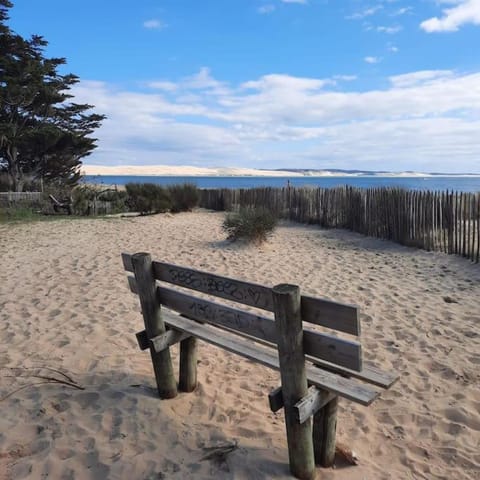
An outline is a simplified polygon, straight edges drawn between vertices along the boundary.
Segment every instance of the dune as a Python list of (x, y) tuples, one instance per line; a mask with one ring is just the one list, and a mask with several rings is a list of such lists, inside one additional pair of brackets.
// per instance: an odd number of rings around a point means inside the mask
[[(199, 343), (198, 390), (171, 400), (158, 400), (149, 354), (139, 351), (134, 334), (144, 328), (137, 297), (129, 292), (120, 256), (121, 252), (149, 251), (154, 258), (267, 285), (288, 282), (300, 285), (303, 292), (361, 306), (362, 338), (365, 358), (386, 370), (398, 370), (401, 379), (368, 408), (341, 399), (337, 431), (338, 441), (357, 452), (358, 466), (339, 462), (336, 469), (319, 469), (318, 478), (329, 480), (364, 479), (478, 479), (480, 468), (480, 268), (459, 257), (417, 250), (343, 231), (282, 222), (269, 241), (260, 247), (227, 243), (221, 228), (223, 214), (201, 210), (190, 213), (130, 218), (63, 220), (0, 225), (0, 411), (0, 480), (9, 479), (263, 479), (290, 479), (283, 414), (269, 412), (267, 394), (279, 385), (279, 374), (207, 344)], [(224, 457), (209, 457), (209, 447), (229, 447)], [(178, 368), (178, 350), (171, 348), (174, 361)]]

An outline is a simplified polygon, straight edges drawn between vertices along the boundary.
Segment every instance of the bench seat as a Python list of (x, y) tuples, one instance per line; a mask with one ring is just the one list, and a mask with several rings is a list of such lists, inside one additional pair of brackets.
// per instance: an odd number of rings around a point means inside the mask
[[(183, 317), (178, 314), (163, 309), (163, 318), (166, 325), (173, 329), (185, 332), (202, 340), (253, 361), (276, 370), (280, 369), (277, 351), (262, 345), (254, 343), (250, 340), (209, 325), (200, 323)], [(372, 403), (381, 392), (368, 385), (362, 384), (351, 379), (342, 377), (311, 365), (307, 365), (307, 379), (310, 384), (335, 393), (347, 399), (366, 406)]]

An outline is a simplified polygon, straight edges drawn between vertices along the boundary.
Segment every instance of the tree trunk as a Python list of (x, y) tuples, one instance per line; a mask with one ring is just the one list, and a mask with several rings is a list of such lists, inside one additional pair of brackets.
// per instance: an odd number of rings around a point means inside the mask
[(7, 154), (9, 158), (9, 165), (8, 172), (11, 178), (12, 182), (12, 187), (15, 192), (22, 192), (24, 187), (25, 179), (18, 160), (18, 152), (17, 147), (13, 146), (9, 149), (7, 149)]

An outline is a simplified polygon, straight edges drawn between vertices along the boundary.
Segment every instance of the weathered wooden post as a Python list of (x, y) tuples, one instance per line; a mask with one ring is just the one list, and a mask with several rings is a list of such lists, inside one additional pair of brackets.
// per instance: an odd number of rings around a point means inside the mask
[[(156, 292), (156, 285), (153, 270), (151, 256), (147, 253), (137, 253), (132, 256), (132, 262), (140, 300), (148, 340), (165, 333), (166, 329), (161, 316), (160, 304), (157, 299)], [(156, 353), (152, 345), (150, 350), (159, 396), (164, 399), (173, 398), (177, 395), (177, 387), (174, 375), (170, 352), (168, 348)]]
[(314, 447), (315, 463), (324, 467), (330, 467), (334, 464), (335, 454), (335, 442), (337, 418), (338, 396), (336, 396), (322, 408), (314, 414), (313, 421), (313, 443)]
[(179, 389), (184, 392), (192, 392), (197, 387), (197, 342), (196, 337), (192, 336), (185, 339), (180, 342), (180, 357), (179, 380)]
[(274, 287), (272, 291), (273, 297), (279, 359), (288, 446), (290, 470), (295, 477), (304, 480), (311, 480), (315, 478), (315, 468), (312, 433), (312, 422), (310, 418), (303, 423), (299, 423), (293, 408), (296, 403), (306, 395), (308, 389), (303, 348), (303, 330), (300, 310), (301, 302), (299, 287), (293, 285), (281, 284)]

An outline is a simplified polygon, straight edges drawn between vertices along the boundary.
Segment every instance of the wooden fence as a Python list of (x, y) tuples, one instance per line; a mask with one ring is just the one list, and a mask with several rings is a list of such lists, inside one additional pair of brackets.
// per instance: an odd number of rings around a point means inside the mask
[(22, 202), (32, 204), (38, 203), (42, 201), (43, 193), (41, 192), (0, 192), (0, 206), (3, 205), (14, 204), (18, 202)]
[[(49, 214), (53, 213), (53, 204), (43, 192), (0, 192), (0, 207), (13, 206), (20, 203), (26, 205), (39, 207), (43, 212)], [(94, 199), (86, 201), (83, 205), (79, 205), (75, 207), (73, 213), (77, 215), (93, 216), (110, 214), (114, 211), (113, 202)], [(66, 213), (65, 210), (59, 213)]]
[(473, 193), (441, 191), (416, 191), (397, 188), (376, 188), (364, 189), (347, 186), (333, 188), (295, 188), (291, 187), (277, 188), (270, 187), (249, 189), (210, 189), (202, 190), (200, 203), (202, 207), (217, 210), (232, 210), (242, 207), (265, 207), (281, 217), (303, 223), (317, 224), (326, 228), (343, 228), (370, 236), (391, 240), (404, 245), (413, 246), (427, 250), (460, 255), (478, 263), (480, 259), (480, 193)]

